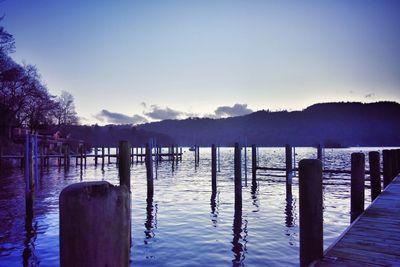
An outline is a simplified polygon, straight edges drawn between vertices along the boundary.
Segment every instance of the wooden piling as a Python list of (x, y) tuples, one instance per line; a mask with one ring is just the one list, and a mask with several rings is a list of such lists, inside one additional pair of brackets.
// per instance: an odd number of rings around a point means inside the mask
[(322, 165), (320, 160), (316, 159), (304, 159), (299, 162), (299, 200), (300, 222), (300, 266), (307, 266), (315, 260), (322, 258), (323, 254), (323, 211), (322, 188)]
[(253, 143), (252, 148), (252, 186), (257, 186), (256, 176), (257, 166), (257, 152), (256, 147)]
[(351, 158), (351, 223), (364, 211), (365, 183), (365, 155), (362, 153), (352, 153)]
[(318, 144), (317, 149), (317, 159), (319, 159), (322, 163), (322, 148), (321, 144)]
[(104, 181), (100, 182), (88, 182), (73, 184), (62, 190), (59, 201), (60, 209), (60, 267), (73, 266), (79, 267), (88, 266), (129, 266), (130, 240), (130, 195), (128, 190), (125, 186), (117, 187), (110, 184), (107, 182)]
[(289, 144), (286, 144), (285, 148), (286, 162), (286, 183), (288, 184), (292, 184), (292, 148)]
[(96, 146), (94, 149), (95, 154), (94, 152), (95, 158), (94, 156), (95, 166), (97, 166), (98, 162), (98, 150)]
[(373, 201), (381, 192), (381, 188), (380, 167), (380, 155), (378, 151), (373, 151), (369, 152), (369, 164), (370, 174), (371, 194), (371, 200)]
[(153, 170), (153, 163), (152, 152), (151, 147), (149, 143), (146, 143), (145, 152), (146, 152), (145, 163), (146, 167), (147, 183), (147, 192), (152, 195), (154, 191), (154, 187)]
[(391, 182), (392, 178), (392, 164), (389, 150), (383, 150), (383, 176), (384, 188)]
[(120, 141), (119, 144), (119, 163), (118, 167), (119, 171), (120, 185), (125, 185), (128, 189), (130, 193), (130, 146), (128, 141)]
[(107, 147), (107, 153), (108, 155), (107, 164), (110, 164), (110, 157), (111, 159), (110, 152), (110, 147)]
[(102, 170), (104, 170), (105, 160), (105, 149), (103, 145), (102, 150), (102, 156), (101, 154), (102, 160), (102, 167), (101, 165)]
[(399, 171), (398, 157), (397, 150), (395, 149), (391, 149), (393, 150), (390, 150), (391, 155), (392, 167), (392, 180), (398, 175)]
[(211, 149), (211, 162), (212, 184), (212, 191), (215, 192), (217, 188), (217, 179), (216, 170), (217, 172), (216, 163), (217, 163), (216, 158), (216, 148), (215, 144), (212, 144)]
[(83, 153), (84, 147), (82, 144), (80, 147), (80, 170), (81, 174), (83, 170)]
[(242, 206), (242, 186), (241, 165), (241, 148), (239, 144), (240, 143), (235, 143), (234, 152), (234, 173), (235, 193), (235, 209), (241, 208)]

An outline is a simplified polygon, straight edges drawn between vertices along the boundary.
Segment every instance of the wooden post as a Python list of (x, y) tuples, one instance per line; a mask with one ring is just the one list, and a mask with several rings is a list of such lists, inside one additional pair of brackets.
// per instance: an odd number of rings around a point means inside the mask
[(287, 143), (285, 147), (286, 163), (286, 183), (288, 184), (292, 184), (292, 149), (290, 145), (288, 144)]
[(95, 162), (95, 166), (97, 166), (98, 162), (98, 150), (96, 146), (94, 149), (95, 155), (95, 159), (94, 157)]
[(365, 155), (362, 153), (352, 153), (351, 158), (351, 223), (364, 211), (364, 198), (365, 192), (364, 194), (365, 184)]
[(390, 183), (392, 179), (391, 174), (392, 176), (392, 164), (389, 150), (383, 150), (383, 171), (384, 189)]
[(395, 149), (391, 150), (390, 151), (391, 155), (392, 167), (392, 180), (397, 176), (399, 172), (399, 168), (398, 159), (397, 150)]
[(300, 266), (307, 266), (315, 260), (322, 258), (323, 254), (323, 211), (322, 188), (322, 165), (320, 160), (314, 159), (304, 159), (299, 162), (299, 200), (300, 222)]
[(154, 189), (153, 169), (153, 163), (152, 152), (151, 147), (149, 143), (146, 143), (145, 151), (146, 153), (145, 161), (147, 178), (147, 193), (153, 195)]
[(84, 166), (86, 169), (87, 163), (87, 153), (85, 145), (83, 146), (84, 154)]
[(242, 206), (242, 186), (241, 165), (241, 148), (239, 144), (240, 143), (235, 143), (234, 154), (234, 172), (235, 192), (235, 209), (241, 208)]
[(369, 151), (369, 165), (370, 173), (371, 193), (371, 200), (373, 201), (381, 192), (381, 188), (380, 167), (380, 156), (379, 152), (375, 151), (371, 151), (370, 153)]
[(130, 193), (130, 146), (128, 141), (120, 141), (119, 144), (119, 164), (118, 166), (119, 170), (120, 186), (125, 185), (128, 189)]
[(212, 190), (214, 193), (217, 189), (216, 164), (216, 148), (215, 144), (212, 144), (211, 149), (211, 164), (212, 182)]
[(220, 147), (218, 144), (217, 151), (218, 167), (218, 172), (222, 171), (221, 170), (220, 161)]
[(195, 167), (197, 164), (197, 147), (195, 144), (194, 149), (195, 163)]
[(397, 158), (397, 163), (398, 169), (397, 170), (397, 174), (399, 174), (400, 170), (400, 149), (396, 149), (395, 152), (396, 150)]
[(107, 163), (110, 164), (110, 157), (111, 159), (110, 152), (110, 147), (107, 147), (107, 149), (108, 159), (106, 160), (108, 160)]
[(107, 182), (104, 181), (100, 182), (88, 182), (73, 184), (63, 189), (60, 195), (60, 267), (73, 266), (129, 266), (130, 240), (130, 196), (128, 188), (124, 186), (116, 187)]
[(104, 163), (105, 159), (105, 149), (103, 145), (102, 150), (102, 167), (101, 167), (103, 171), (104, 169), (105, 161)]
[(68, 163), (67, 159), (68, 155), (66, 154), (68, 153), (67, 149), (67, 145), (65, 143), (63, 146), (64, 151), (62, 152), (64, 152), (63, 155), (64, 153), (63, 159), (64, 167), (66, 168), (68, 167)]
[(245, 183), (246, 188), (247, 186), (247, 144), (245, 141), (244, 148), (244, 167)]
[(321, 144), (318, 144), (317, 149), (317, 159), (321, 161), (322, 163), (322, 148)]
[(81, 174), (83, 170), (83, 153), (84, 147), (82, 144), (80, 147), (80, 170)]
[(255, 187), (257, 186), (256, 176), (257, 166), (257, 152), (256, 147), (253, 143), (252, 148), (252, 186)]

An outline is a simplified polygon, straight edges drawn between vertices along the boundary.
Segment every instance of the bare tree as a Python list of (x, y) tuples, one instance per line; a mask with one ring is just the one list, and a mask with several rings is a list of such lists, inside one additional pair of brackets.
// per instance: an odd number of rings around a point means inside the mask
[(57, 99), (57, 106), (54, 114), (58, 125), (73, 125), (78, 124), (78, 119), (77, 114), (75, 110), (74, 98), (73, 97), (70, 93), (66, 91), (62, 91), (61, 95)]

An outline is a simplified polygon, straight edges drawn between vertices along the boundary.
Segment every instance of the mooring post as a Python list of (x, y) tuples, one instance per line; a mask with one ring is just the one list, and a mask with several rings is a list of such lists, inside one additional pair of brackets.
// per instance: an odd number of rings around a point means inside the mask
[(124, 186), (114, 186), (104, 181), (99, 182), (87, 182), (72, 184), (62, 190), (59, 200), (60, 210), (60, 267), (73, 266), (129, 266), (130, 240), (130, 194), (128, 189)]
[(320, 160), (316, 159), (304, 159), (299, 162), (299, 200), (300, 222), (300, 266), (307, 266), (312, 262), (323, 257), (323, 211), (322, 188), (322, 165)]
[(146, 152), (145, 163), (146, 167), (147, 183), (147, 188), (148, 194), (153, 194), (154, 190), (153, 168), (153, 164), (152, 151), (151, 145), (148, 143), (146, 143), (145, 152)]
[(215, 192), (217, 188), (217, 181), (216, 176), (217, 178), (216, 169), (217, 171), (216, 165), (217, 161), (216, 160), (216, 148), (215, 144), (212, 144), (211, 149), (211, 164), (212, 182), (212, 191)]
[(380, 155), (378, 151), (373, 151), (369, 152), (369, 164), (370, 174), (371, 194), (371, 200), (373, 201), (381, 192), (381, 187), (380, 166)]
[(95, 162), (95, 166), (97, 166), (98, 162), (98, 150), (96, 146), (94, 149), (95, 155), (93, 156), (95, 156), (94, 160)]
[(221, 172), (220, 159), (220, 146), (219, 144), (217, 148), (217, 152), (218, 166), (218, 172)]
[(84, 148), (82, 144), (80, 147), (80, 170), (81, 174), (83, 170), (83, 152)]
[(239, 144), (240, 143), (235, 143), (234, 152), (234, 173), (235, 193), (235, 209), (240, 208), (241, 210), (242, 204), (242, 178), (241, 173), (242, 175), (241, 164), (241, 148)]
[(286, 164), (286, 183), (288, 184), (292, 184), (292, 149), (290, 145), (288, 144), (285, 145)]
[(119, 161), (118, 170), (119, 170), (120, 186), (125, 185), (128, 189), (130, 192), (130, 146), (128, 141), (120, 141), (119, 144)]
[(400, 170), (400, 149), (396, 149), (395, 152), (396, 150), (397, 158), (397, 166), (398, 166), (396, 175), (399, 174)]
[(107, 164), (110, 164), (110, 147), (107, 147), (107, 153), (108, 155)]
[(392, 161), (392, 180), (397, 176), (399, 172), (399, 168), (398, 159), (397, 150), (395, 149), (391, 149), (393, 150), (390, 150)]
[(102, 167), (101, 167), (103, 171), (104, 169), (105, 161), (104, 163), (105, 159), (105, 149), (103, 145), (102, 150)]
[(364, 210), (364, 200), (365, 192), (364, 194), (365, 186), (365, 155), (362, 153), (352, 153), (351, 158), (351, 224)]
[(87, 149), (85, 145), (83, 145), (84, 155), (84, 166), (86, 169), (87, 163)]
[(317, 159), (321, 161), (322, 163), (322, 148), (321, 144), (318, 144), (317, 149)]
[(253, 143), (252, 148), (252, 186), (255, 187), (257, 186), (256, 176), (257, 166), (257, 152), (256, 147)]
[(392, 179), (391, 174), (392, 176), (392, 164), (389, 150), (383, 150), (383, 175), (384, 189), (390, 183)]
[(245, 142), (244, 151), (244, 167), (245, 181), (245, 185), (247, 188), (247, 142)]

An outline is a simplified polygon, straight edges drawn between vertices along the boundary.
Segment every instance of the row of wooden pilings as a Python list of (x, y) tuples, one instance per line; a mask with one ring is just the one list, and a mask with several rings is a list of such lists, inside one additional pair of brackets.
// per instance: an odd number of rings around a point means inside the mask
[[(120, 186), (113, 186), (107, 182), (89, 182), (70, 185), (64, 189), (60, 195), (60, 260), (61, 266), (129, 266), (131, 212), (130, 214), (130, 166), (131, 162), (130, 147), (127, 141), (121, 141), (119, 147), (119, 170)], [(307, 266), (313, 261), (321, 258), (323, 253), (322, 186), (322, 165), (319, 159), (304, 159), (299, 162), (300, 243), (300, 266)], [(352, 153), (351, 158), (351, 221), (355, 220), (364, 210), (365, 158), (363, 153)], [(235, 218), (240, 217), (242, 210), (242, 175), (241, 148), (239, 144), (235, 142), (234, 153), (234, 196)], [(400, 150), (383, 150), (384, 186), (388, 184), (399, 171)], [(371, 187), (373, 198), (377, 197), (381, 190), (380, 167), (380, 156), (378, 152), (370, 152), (369, 156), (371, 180)], [(151, 144), (146, 144), (145, 157), (147, 180), (147, 197), (152, 199), (154, 194), (153, 159)], [(211, 145), (211, 187), (213, 196), (217, 189), (217, 146)], [(256, 147), (252, 145), (252, 185), (257, 187), (256, 174), (257, 167), (256, 162)]]
[[(300, 222), (300, 266), (308, 266), (313, 262), (323, 257), (323, 208), (322, 185), (322, 168), (321, 161), (316, 159), (304, 159), (299, 162), (299, 200)], [(351, 223), (355, 221), (364, 211), (365, 193), (365, 157), (364, 153), (352, 153), (351, 158), (351, 185), (350, 208)], [(400, 149), (394, 150), (383, 150), (383, 180), (385, 188), (400, 172)], [(376, 150), (368, 153), (369, 158), (371, 190), (371, 196), (373, 201), (381, 193), (381, 189), (380, 154)]]

